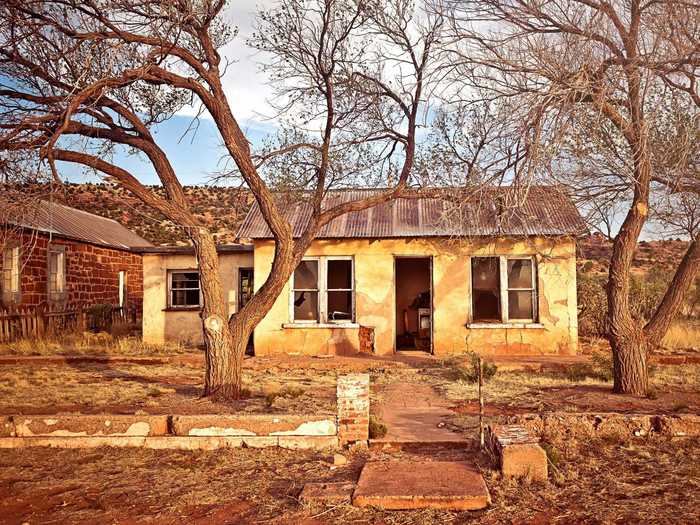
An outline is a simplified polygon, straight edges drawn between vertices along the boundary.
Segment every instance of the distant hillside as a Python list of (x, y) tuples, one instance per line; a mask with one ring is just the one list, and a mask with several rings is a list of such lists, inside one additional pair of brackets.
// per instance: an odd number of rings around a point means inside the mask
[[(67, 184), (56, 194), (55, 199), (76, 208), (114, 219), (156, 245), (179, 245), (188, 244), (187, 237), (180, 228), (121, 188), (103, 184)], [(193, 210), (214, 232), (219, 243), (231, 243), (252, 202), (250, 191), (228, 187), (186, 186), (185, 190)], [(162, 188), (154, 188), (158, 193), (163, 194)]]
[[(639, 272), (644, 272), (654, 269), (674, 270), (682, 258), (688, 246), (687, 241), (679, 240), (655, 240), (651, 241), (640, 241), (632, 267)], [(592, 271), (607, 272), (612, 250), (612, 243), (603, 236), (598, 234), (584, 237), (578, 243), (578, 267), (586, 265), (586, 269)]]

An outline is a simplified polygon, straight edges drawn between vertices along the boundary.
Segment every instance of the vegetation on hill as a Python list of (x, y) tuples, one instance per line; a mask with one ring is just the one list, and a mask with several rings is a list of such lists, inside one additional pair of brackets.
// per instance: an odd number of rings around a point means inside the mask
[[(94, 184), (90, 183), (76, 184), (66, 183), (56, 193), (54, 199), (70, 206), (116, 220), (154, 244), (168, 246), (189, 244), (187, 237), (182, 228), (147, 206), (120, 187), (104, 184)], [(234, 242), (236, 233), (252, 201), (252, 195), (246, 190), (233, 187), (209, 186), (186, 186), (185, 191), (193, 211), (214, 233), (218, 243), (226, 244)], [(162, 194), (164, 189), (158, 187), (155, 191)]]

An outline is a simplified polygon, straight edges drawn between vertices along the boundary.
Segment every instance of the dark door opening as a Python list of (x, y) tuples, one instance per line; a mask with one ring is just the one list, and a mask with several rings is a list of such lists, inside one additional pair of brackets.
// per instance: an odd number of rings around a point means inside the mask
[(432, 312), (431, 259), (427, 257), (396, 257), (395, 262), (395, 291), (396, 351), (432, 351)]
[[(254, 292), (254, 278), (253, 268), (239, 268), (238, 277), (238, 310), (242, 309), (252, 296)], [(246, 354), (250, 355), (254, 355), (253, 334), (251, 334), (247, 343)]]

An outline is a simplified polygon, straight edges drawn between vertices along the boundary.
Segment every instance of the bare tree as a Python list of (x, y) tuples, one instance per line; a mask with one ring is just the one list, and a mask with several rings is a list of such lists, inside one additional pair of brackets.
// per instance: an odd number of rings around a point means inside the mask
[[(695, 236), (654, 314), (646, 323), (634, 318), (630, 306), (630, 271), (639, 236), (649, 219), (653, 192), (661, 186), (675, 193), (697, 191), (698, 171), (692, 166), (693, 124), (674, 136), (672, 151), (655, 149), (653, 131), (663, 129), (663, 100), (686, 99), (690, 120), (696, 127), (699, 104), (697, 79), (700, 62), (700, 12), (699, 3), (669, 0), (664, 2), (576, 0), (529, 1), (525, 0), (478, 0), (462, 2), (448, 0), (436, 2), (435, 10), (450, 19), (454, 82), (487, 94), (488, 101), (507, 103), (520, 121), (530, 165), (540, 174), (569, 172), (574, 178), (572, 186), (586, 189), (586, 198), (603, 197), (610, 203), (627, 203), (614, 239), (607, 287), (609, 338), (613, 352), (615, 392), (645, 395), (648, 386), (647, 351), (660, 343), (700, 267), (700, 239)], [(596, 157), (605, 169), (578, 169), (571, 159)]]
[[(253, 44), (267, 54), (270, 82), (279, 87), (282, 112), (297, 123), (279, 146), (254, 154), (235, 114), (239, 108), (226, 95), (222, 79), (228, 67), (235, 75), (235, 64), (225, 63), (217, 50), (235, 35), (235, 30), (224, 23), (224, 0), (166, 1), (157, 0), (7, 0), (0, 8), (0, 150), (33, 152), (48, 165), (58, 180), (57, 160), (93, 169), (127, 190), (185, 230), (193, 245), (199, 266), (203, 302), (201, 313), (206, 352), (205, 395), (228, 399), (240, 396), (242, 359), (250, 332), (269, 310), (319, 229), (331, 220), (347, 212), (363, 209), (402, 195), (408, 187), (414, 163), (417, 130), (428, 101), (430, 74), (435, 58), (433, 48), (442, 28), (442, 18), (428, 14), (407, 0), (360, 2), (348, 0), (291, 0), (262, 15)], [(253, 195), (274, 237), (275, 253), (270, 274), (245, 307), (228, 319), (214, 237), (192, 212), (173, 165), (152, 134), (153, 126), (171, 117), (184, 106), (199, 104), (217, 126), (224, 146), (237, 171)], [(358, 176), (379, 163), (394, 162), (396, 176), (389, 187), (367, 198), (329, 207), (323, 201), (327, 191), (348, 181), (339, 165), (340, 152), (355, 156)], [(295, 169), (288, 181), (312, 205), (312, 215), (301, 236), (295, 237), (283, 212), (285, 204), (272, 190), (284, 187), (265, 168), (283, 155), (304, 151), (305, 170)], [(150, 161), (167, 195), (158, 196), (113, 159), (116, 150), (136, 151)]]

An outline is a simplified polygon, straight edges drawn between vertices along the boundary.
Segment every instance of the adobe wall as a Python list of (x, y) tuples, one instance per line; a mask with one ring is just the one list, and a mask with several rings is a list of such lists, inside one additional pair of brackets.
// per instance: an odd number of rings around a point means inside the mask
[[(386, 355), (394, 352), (396, 329), (394, 278), (394, 256), (431, 256), (433, 261), (433, 346), (435, 355), (445, 355), (476, 351), (484, 354), (503, 355), (575, 354), (577, 349), (577, 323), (575, 241), (568, 238), (500, 238), (479, 240), (413, 239), (355, 240), (315, 240), (307, 252), (309, 256), (335, 255), (355, 257), (356, 325), (351, 327), (290, 327), (288, 284), (268, 314), (255, 331), (255, 355), (282, 353), (324, 354), (347, 354), (359, 351), (359, 325), (374, 327), (376, 353)], [(470, 279), (471, 275), (470, 256), (533, 255), (537, 260), (539, 323), (531, 325), (493, 325), (486, 327), (469, 326), (471, 317)], [(270, 271), (274, 247), (272, 241), (256, 241), (254, 253), (255, 289), (260, 287)]]
[[(16, 241), (20, 243), (22, 264), (20, 285), (21, 293), (21, 306), (36, 306), (46, 303), (48, 298), (48, 268), (47, 257), (49, 244), (66, 247), (66, 282), (68, 303), (80, 303), (84, 305), (107, 304), (117, 305), (119, 301), (119, 271), (127, 271), (127, 305), (140, 309), (143, 298), (143, 279), (141, 255), (133, 253), (56, 237), (50, 238), (48, 234), (26, 232)], [(0, 256), (0, 273), (3, 262)]]
[[(143, 282), (144, 290), (143, 313), (143, 338), (146, 343), (161, 344), (167, 341), (178, 342), (187, 345), (194, 346), (202, 344), (202, 326), (198, 308), (182, 309), (169, 309), (167, 297), (167, 270), (197, 270), (196, 257), (192, 254), (143, 254)], [(248, 253), (223, 253), (219, 255), (220, 275), (226, 299), (228, 316), (238, 310), (238, 269), (253, 266), (253, 254)]]

